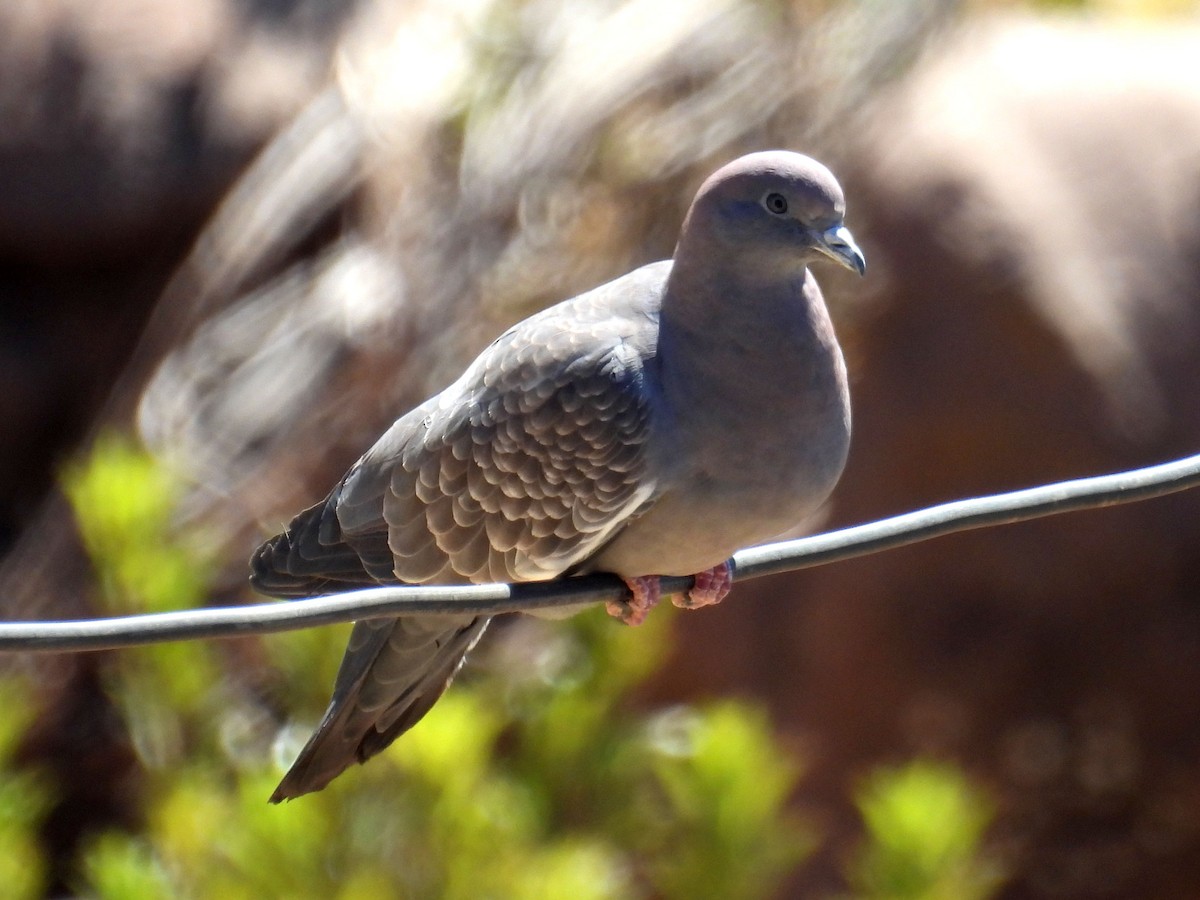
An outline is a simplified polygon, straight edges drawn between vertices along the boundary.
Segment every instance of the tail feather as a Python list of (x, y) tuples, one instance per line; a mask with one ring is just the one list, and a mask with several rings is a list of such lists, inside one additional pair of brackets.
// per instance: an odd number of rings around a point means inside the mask
[(324, 718), (270, 798), (272, 804), (320, 790), (353, 763), (363, 763), (416, 724), (440, 698), (487, 626), (490, 618), (467, 619), (466, 623), (444, 617), (408, 616), (394, 620), (370, 620), (357, 623)]
[[(270, 798), (273, 804), (321, 789), (349, 766), (375, 755), (416, 724), (440, 698), (490, 621), (487, 617), (414, 615), (391, 619), (364, 620), (355, 624), (324, 718)], [(264, 542), (251, 557), (251, 585), (261, 593), (284, 598), (297, 598), (398, 582), (384, 521), (364, 523), (350, 535), (344, 534), (337, 513), (337, 488), (327, 499), (298, 514), (285, 531)]]
[(395, 582), (392, 553), (387, 545), (386, 526), (378, 532), (356, 535), (352, 543), (341, 533), (332, 496), (299, 513), (285, 531), (264, 542), (252, 555), (250, 583), (255, 590), (267, 595), (285, 598), (298, 598)]

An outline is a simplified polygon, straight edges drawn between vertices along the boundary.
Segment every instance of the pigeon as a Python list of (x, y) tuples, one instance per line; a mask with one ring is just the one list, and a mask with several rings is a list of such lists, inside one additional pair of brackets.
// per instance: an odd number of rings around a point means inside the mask
[[(285, 531), (262, 544), (251, 559), (251, 585), (263, 594), (292, 599), (380, 585), (527, 582), (601, 571), (617, 574), (630, 589), (626, 601), (609, 603), (609, 613), (637, 625), (660, 598), (659, 576), (694, 575), (694, 586), (675, 603), (690, 609), (718, 602), (731, 590), (733, 552), (792, 530), (829, 496), (844, 467), (851, 434), (846, 366), (810, 263), (826, 258), (863, 275), (865, 258), (844, 224), (844, 195), (832, 172), (812, 158), (785, 150), (743, 155), (706, 179), (687, 212), (672, 259), (652, 263), (534, 315), (509, 328), (475, 359), (456, 382), (398, 419), (320, 502), (296, 516)], [(356, 622), (324, 718), (270, 799), (275, 803), (321, 789), (352, 764), (377, 754), (419, 721), (441, 696), (490, 622), (484, 615), (415, 615)]]

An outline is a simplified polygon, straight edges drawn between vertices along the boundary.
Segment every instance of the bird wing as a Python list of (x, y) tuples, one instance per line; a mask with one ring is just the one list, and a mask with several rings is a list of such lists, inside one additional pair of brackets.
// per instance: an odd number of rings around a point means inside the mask
[[(452, 583), (548, 579), (570, 570), (606, 543), (657, 491), (646, 460), (656, 400), (647, 368), (656, 320), (641, 303), (632, 315), (608, 301), (626, 299), (629, 276), (524, 321), (497, 339), (453, 386), (398, 420), (323, 502), (300, 514), (285, 533), (264, 544), (253, 560), (255, 586), (288, 597), (342, 586), (387, 583)], [(274, 801), (321, 788), (353, 761), (365, 761), (417, 722), (439, 697), (486, 626), (486, 617), (407, 616), (356, 623), (326, 716), (273, 797)]]

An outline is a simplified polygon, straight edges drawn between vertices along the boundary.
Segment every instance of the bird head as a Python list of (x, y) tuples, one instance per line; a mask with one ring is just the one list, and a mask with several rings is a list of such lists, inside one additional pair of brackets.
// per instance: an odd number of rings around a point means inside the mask
[(810, 157), (787, 151), (767, 151), (742, 156), (715, 172), (700, 188), (682, 232), (693, 245), (676, 251), (705, 253), (715, 250), (714, 241), (729, 258), (776, 273), (781, 269), (803, 267), (824, 256), (861, 275), (865, 273), (865, 258), (844, 222), (845, 204), (842, 189), (829, 169)]

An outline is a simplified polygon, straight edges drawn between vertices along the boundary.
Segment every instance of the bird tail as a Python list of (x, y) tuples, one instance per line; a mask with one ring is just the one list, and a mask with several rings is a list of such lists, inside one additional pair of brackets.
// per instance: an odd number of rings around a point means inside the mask
[(335, 685), (333, 697), (323, 719), (269, 800), (273, 804), (321, 789), (353, 763), (361, 763), (384, 749), (426, 715), (450, 683), (490, 621), (488, 617), (406, 616), (396, 619), (366, 620), (356, 623)]
[(332, 496), (297, 514), (285, 531), (264, 542), (251, 557), (251, 586), (260, 593), (286, 599), (308, 597), (395, 582), (392, 555), (387, 545), (386, 530), (356, 538), (354, 547), (345, 541), (335, 512)]
[[(407, 615), (399, 618), (362, 620), (355, 624), (325, 716), (270, 799), (274, 803), (319, 790), (354, 762), (362, 762), (377, 753), (418, 722), (442, 695), (490, 620), (483, 616)], [(265, 541), (251, 557), (251, 585), (262, 593), (283, 598), (298, 598), (397, 582), (385, 527), (354, 535), (353, 546), (347, 542), (335, 510), (336, 493), (297, 515), (284, 532)]]

